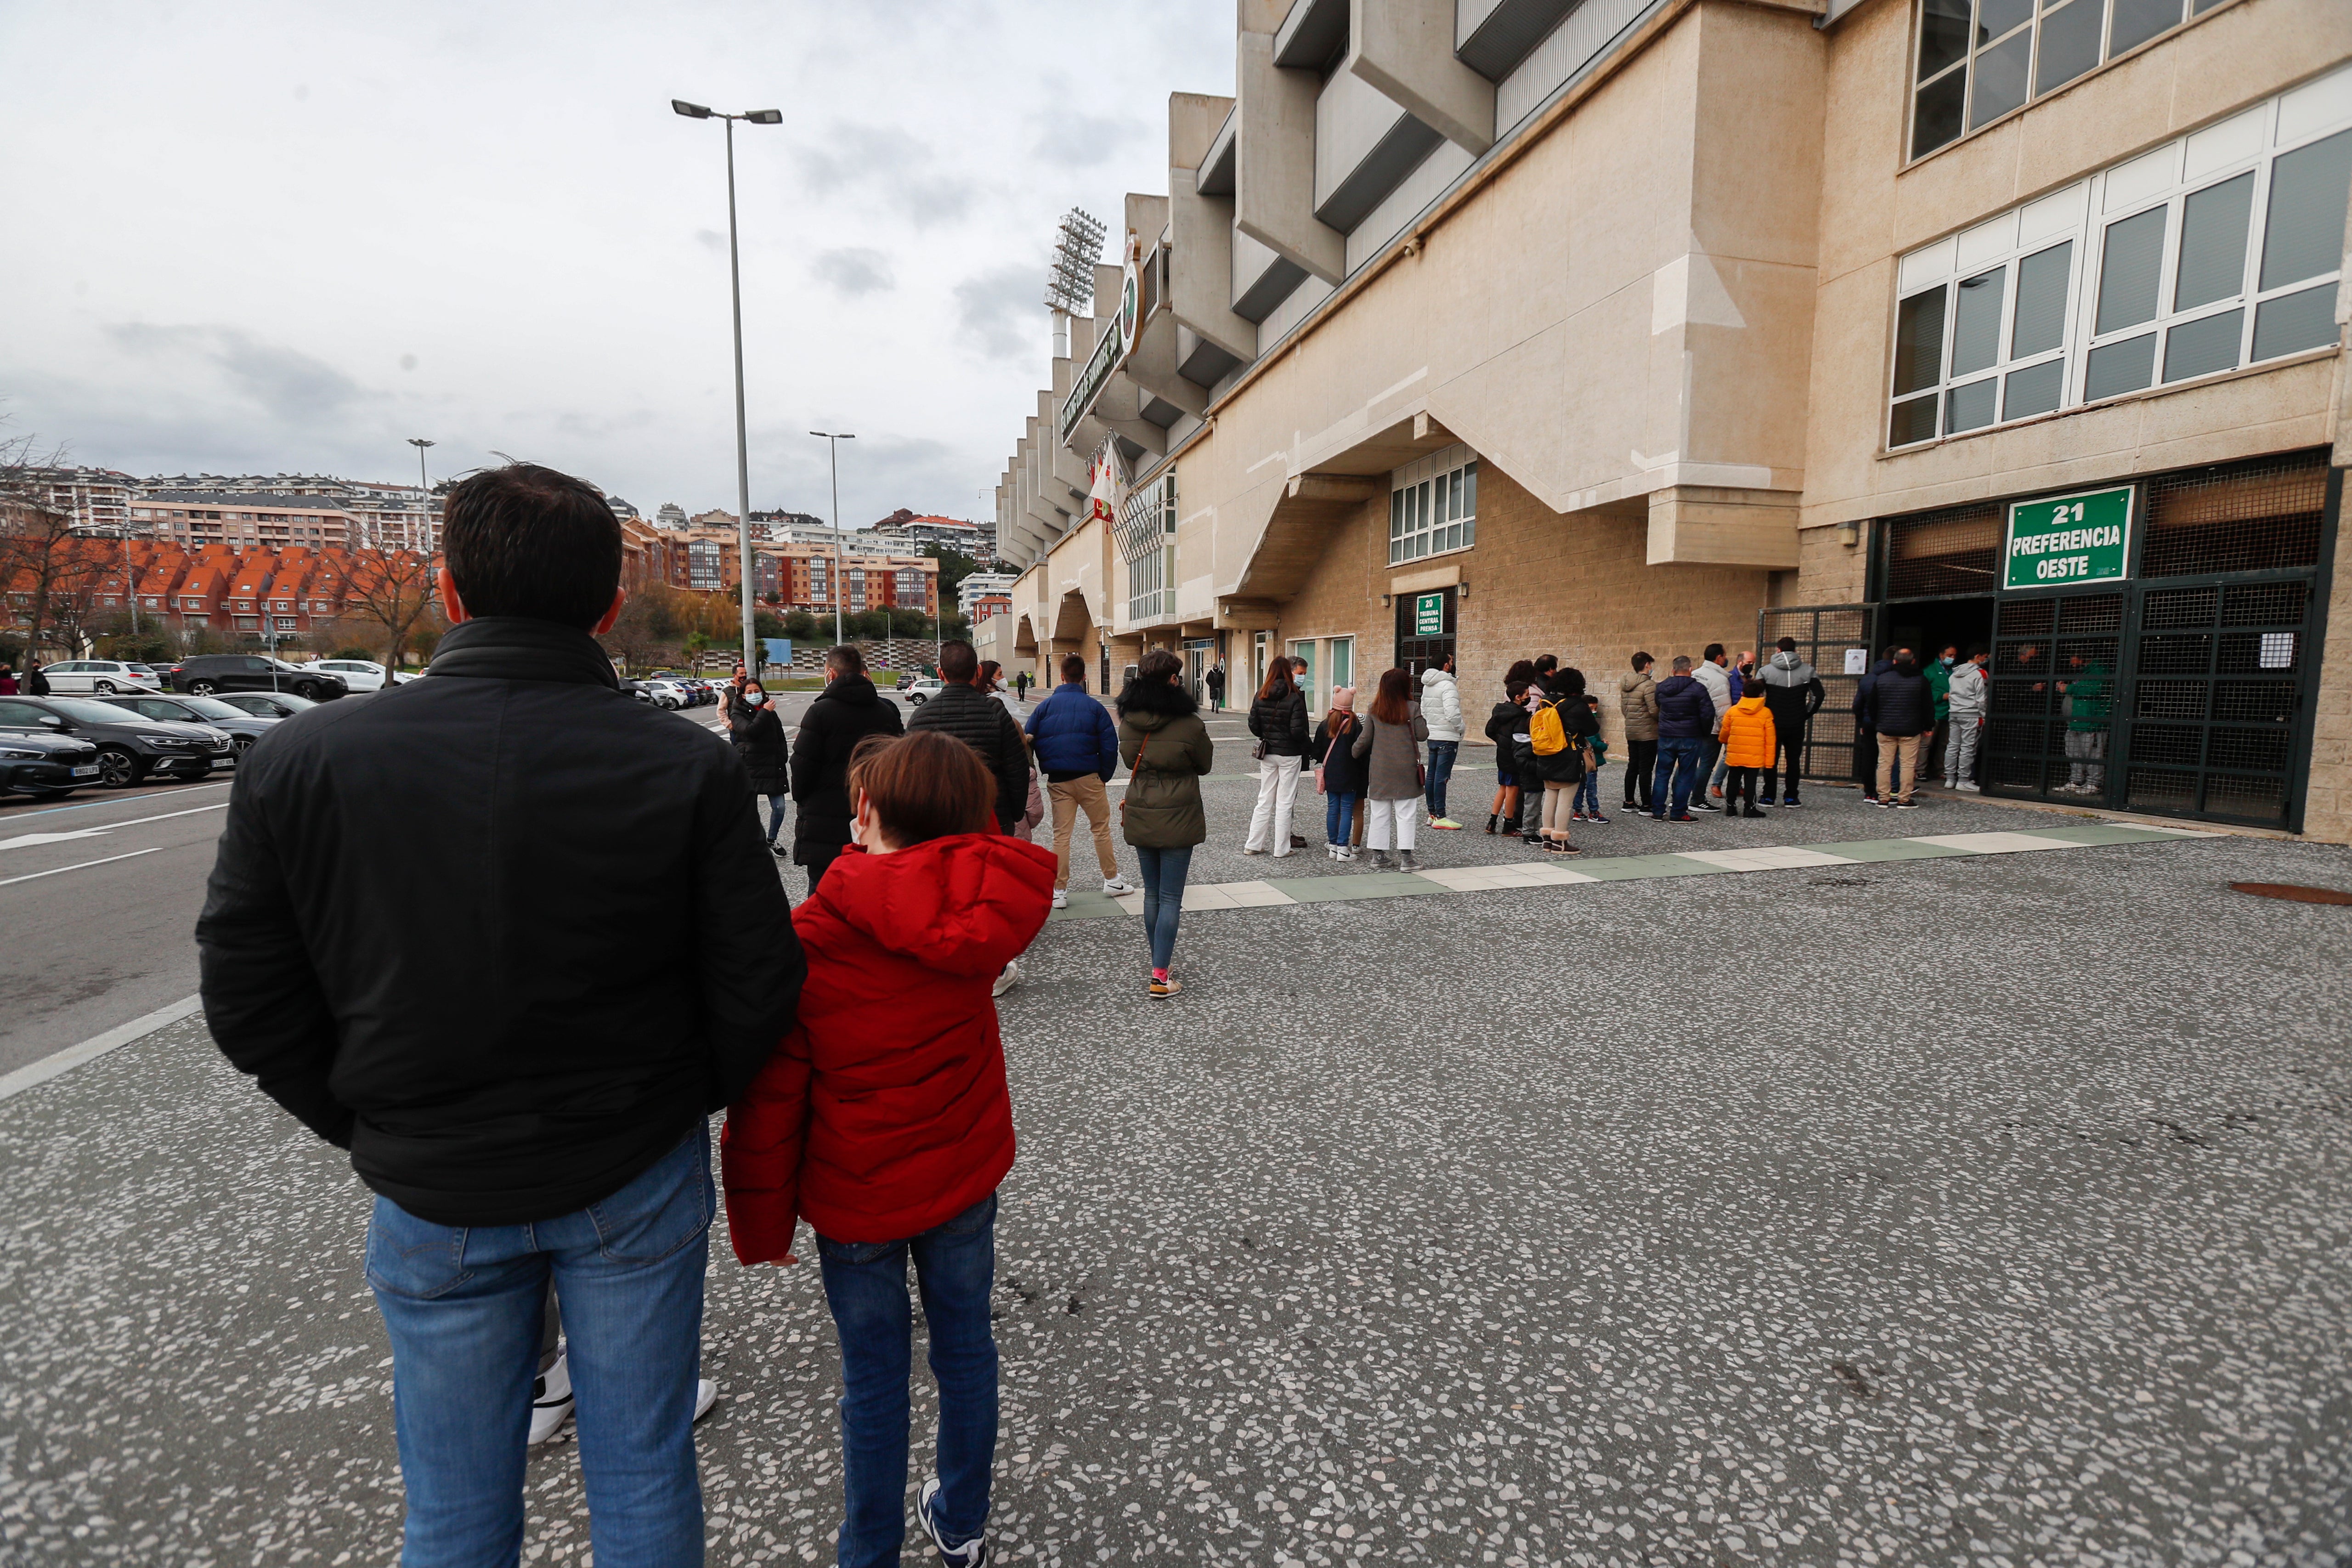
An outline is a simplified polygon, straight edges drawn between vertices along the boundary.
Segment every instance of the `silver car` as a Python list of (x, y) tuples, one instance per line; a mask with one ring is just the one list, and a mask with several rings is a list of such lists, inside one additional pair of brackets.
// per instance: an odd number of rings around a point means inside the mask
[(162, 680), (143, 665), (110, 660), (89, 659), (60, 662), (44, 667), (52, 695), (110, 695), (121, 693), (161, 691)]

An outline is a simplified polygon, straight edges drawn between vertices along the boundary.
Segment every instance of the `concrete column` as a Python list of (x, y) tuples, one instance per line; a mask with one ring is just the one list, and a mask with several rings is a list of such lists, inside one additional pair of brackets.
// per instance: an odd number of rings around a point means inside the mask
[(1493, 146), (1496, 130), (1495, 85), (1454, 56), (1454, 0), (1350, 0), (1350, 47), (1345, 68), (1433, 129), (1475, 155)]
[(1245, 361), (1255, 356), (1256, 327), (1231, 310), (1232, 279), (1230, 236), (1235, 216), (1231, 198), (1200, 195), (1197, 172), (1234, 103), (1231, 98), (1172, 92), (1169, 110), (1169, 221), (1172, 248), (1169, 285), (1171, 310), (1181, 325), (1232, 355)]
[(1682, 485), (1654, 491), (1649, 497), (1647, 564), (1686, 563), (1790, 569), (1799, 564), (1798, 523), (1801, 492)]
[(1338, 285), (1345, 277), (1345, 236), (1314, 217), (1314, 136), (1318, 81), (1313, 72), (1279, 68), (1273, 60), (1274, 33), (1244, 31), (1238, 37), (1236, 75), (1240, 116), (1236, 143), (1236, 227), (1244, 234), (1328, 283)]

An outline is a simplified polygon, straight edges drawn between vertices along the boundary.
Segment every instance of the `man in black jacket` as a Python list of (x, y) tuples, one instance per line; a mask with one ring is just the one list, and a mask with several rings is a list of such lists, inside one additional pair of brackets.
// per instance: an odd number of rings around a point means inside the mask
[[(1767, 770), (1763, 781), (1763, 805), (1801, 808), (1799, 775), (1809, 722), (1825, 700), (1825, 688), (1811, 665), (1798, 653), (1795, 639), (1785, 636), (1759, 675), (1767, 708), (1774, 721), (1775, 741), (1773, 765)], [(1785, 757), (1785, 788), (1781, 784), (1780, 763)]]
[[(407, 1500), (405, 1561), (439, 1563), (498, 1542), (509, 1561), (521, 1540), (525, 1438), (549, 1278), (561, 1296), (599, 1559), (635, 1564), (700, 1560), (703, 1527), (692, 1437), (708, 1229), (714, 1209), (705, 1118), (748, 1085), (793, 1020), (804, 965), (743, 766), (724, 739), (625, 697), (594, 638), (620, 612), (621, 531), (598, 491), (555, 471), (520, 464), (462, 480), (446, 500), (440, 597), (450, 622), (427, 678), (277, 725), (239, 766), (197, 934), (206, 1022), (226, 1057), (313, 1131), (343, 1149), (375, 1196), (366, 1267), (393, 1343), (398, 1447)], [(644, 939), (685, 930), (697, 935), (687, 963), (645, 963)]]
[(1917, 667), (1911, 648), (1894, 649), (1894, 663), (1870, 683), (1867, 719), (1877, 743), (1876, 803), (1884, 808), (1913, 809), (1922, 737), (1933, 730), (1935, 698), (1932, 687)]
[(998, 781), (995, 811), (1001, 828), (1009, 834), (1026, 815), (1030, 764), (1022, 728), (1003, 704), (974, 686), (979, 662), (971, 644), (956, 638), (942, 644), (939, 658), (942, 688), (908, 721), (908, 729), (938, 729), (972, 746)]
[(898, 706), (882, 699), (868, 677), (861, 651), (845, 644), (827, 651), (828, 685), (802, 718), (790, 765), (791, 792), (797, 808), (793, 859), (806, 870), (811, 893), (850, 841), (850, 826), (854, 814), (846, 787), (850, 752), (866, 735), (900, 735), (904, 728)]

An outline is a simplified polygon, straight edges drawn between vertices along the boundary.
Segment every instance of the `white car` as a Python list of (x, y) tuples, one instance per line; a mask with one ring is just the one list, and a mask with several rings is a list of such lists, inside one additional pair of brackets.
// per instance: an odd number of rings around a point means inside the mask
[(80, 694), (110, 695), (118, 693), (161, 692), (163, 685), (154, 673), (139, 665), (110, 660), (77, 660), (53, 664), (44, 667), (53, 695)]
[(943, 689), (943, 682), (938, 679), (926, 677), (919, 679), (897, 694), (905, 699), (910, 707), (919, 707)]
[(373, 661), (352, 659), (331, 659), (313, 660), (311, 668), (341, 676), (352, 693), (374, 692), (382, 689), (384, 683), (383, 666)]
[(642, 683), (649, 700), (654, 705), (668, 710), (682, 710), (698, 700), (695, 694), (679, 683), (667, 680), (649, 680)]

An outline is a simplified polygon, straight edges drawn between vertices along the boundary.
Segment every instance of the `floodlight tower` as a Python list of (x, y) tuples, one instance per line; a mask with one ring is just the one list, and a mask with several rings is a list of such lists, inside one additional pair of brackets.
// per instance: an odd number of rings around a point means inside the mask
[(1056, 245), (1050, 263), (1044, 302), (1053, 313), (1055, 358), (1067, 357), (1070, 353), (1068, 318), (1090, 309), (1094, 294), (1094, 268), (1100, 259), (1106, 227), (1102, 221), (1075, 206), (1060, 221)]

